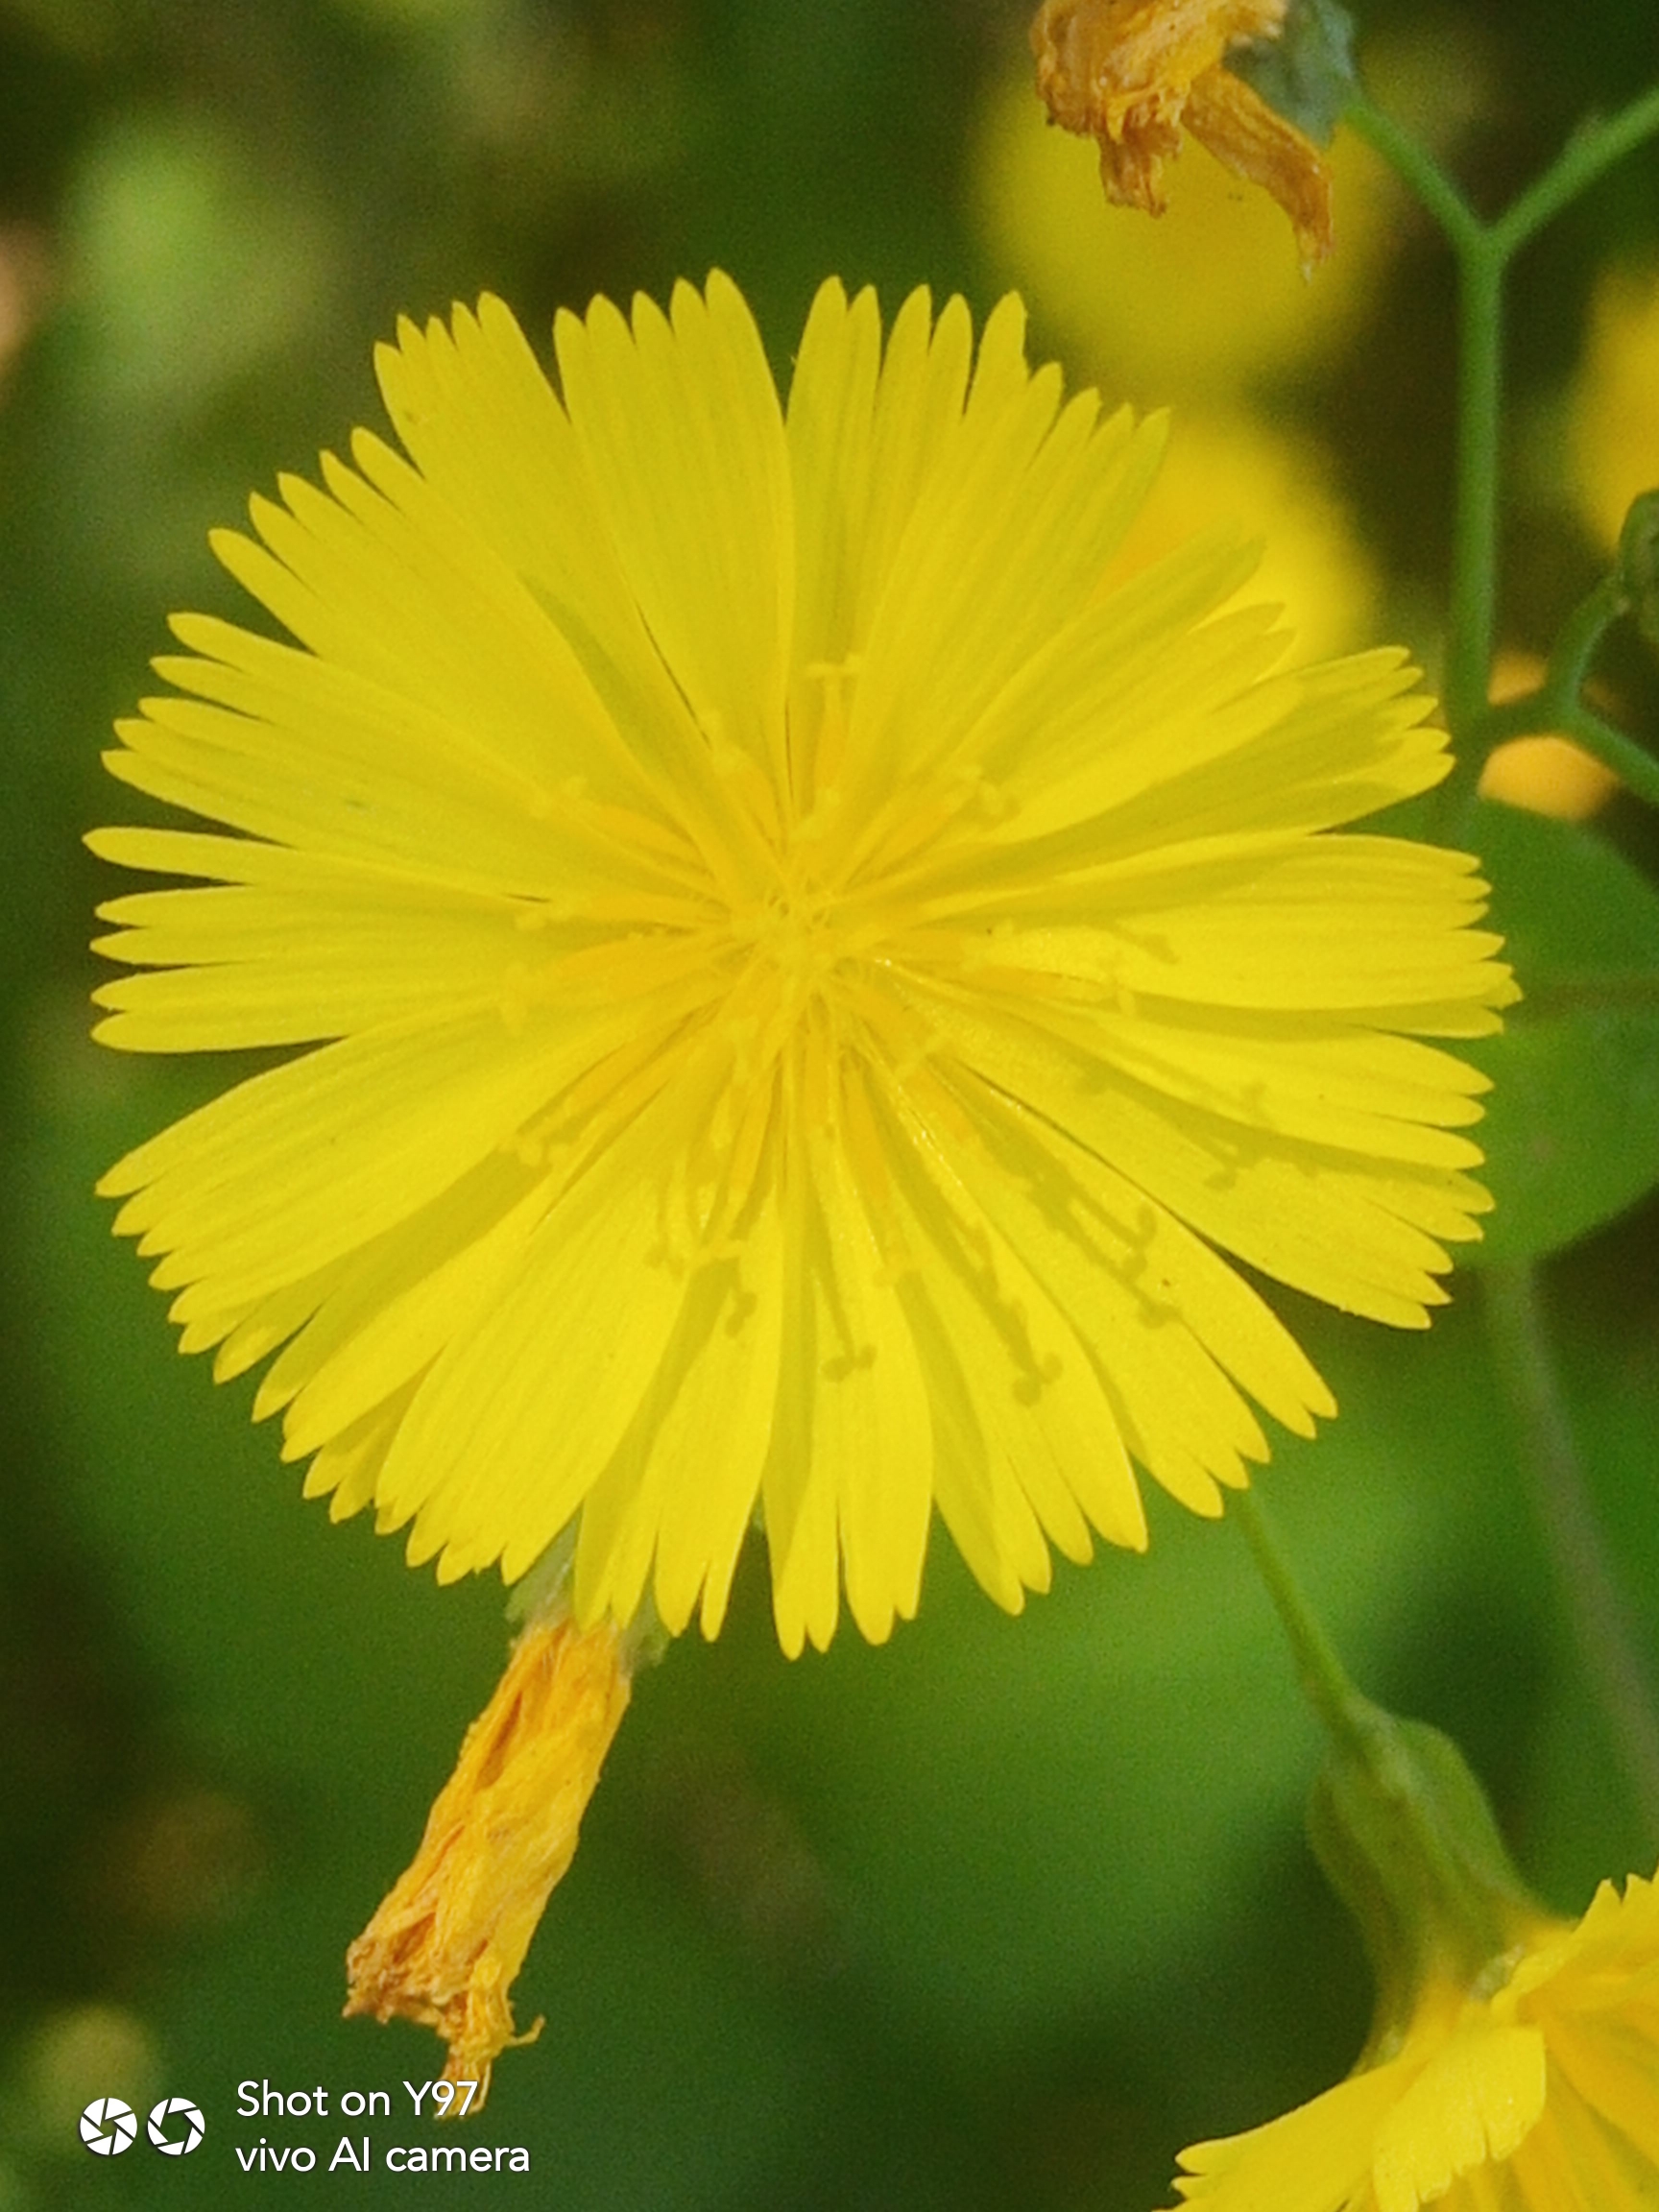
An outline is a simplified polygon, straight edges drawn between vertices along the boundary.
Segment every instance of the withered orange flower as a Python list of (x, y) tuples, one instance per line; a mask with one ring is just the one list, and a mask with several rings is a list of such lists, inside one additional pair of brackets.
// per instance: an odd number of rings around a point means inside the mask
[(621, 1636), (609, 1621), (581, 1633), (566, 1615), (532, 1623), (519, 1638), (492, 1701), (467, 1734), (455, 1770), (433, 1805), (417, 1855), (348, 1953), (349, 1996), (344, 2014), (401, 2017), (434, 2028), (449, 2048), (443, 2080), (479, 2083), (466, 2109), (482, 2109), (494, 2058), (511, 2044), (534, 2041), (541, 2023), (517, 2035), (508, 1995), (548, 1898), (573, 1860), (582, 1817), (631, 1694)]
[(1161, 164), (1179, 153), (1184, 129), (1234, 173), (1269, 192), (1293, 224), (1305, 270), (1325, 257), (1334, 245), (1330, 173), (1315, 145), (1223, 65), (1228, 52), (1242, 43), (1280, 36), (1288, 0), (1045, 0), (1031, 27), (1039, 91), (1054, 123), (1097, 141), (1106, 194), (1113, 203), (1159, 215), (1166, 207)]

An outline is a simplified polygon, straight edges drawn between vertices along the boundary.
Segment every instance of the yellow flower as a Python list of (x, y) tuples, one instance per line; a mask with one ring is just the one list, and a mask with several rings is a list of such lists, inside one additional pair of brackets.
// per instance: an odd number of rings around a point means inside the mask
[(1095, 137), (1106, 194), (1114, 203), (1160, 215), (1164, 210), (1162, 162), (1179, 153), (1184, 128), (1237, 176), (1266, 190), (1289, 215), (1306, 269), (1332, 252), (1334, 236), (1329, 173), (1315, 146), (1222, 63), (1233, 46), (1280, 36), (1288, 0), (1044, 0), (1030, 29), (1040, 92), (1053, 121), (1074, 133)]
[(1609, 551), (1617, 546), (1628, 508), (1640, 493), (1659, 487), (1659, 272), (1617, 267), (1602, 274), (1594, 295), (1589, 344), (1573, 397), (1569, 445), (1578, 508), (1588, 530)]
[(1330, 481), (1331, 471), (1319, 447), (1279, 432), (1247, 413), (1217, 416), (1197, 410), (1178, 416), (1160, 475), (1107, 575), (1112, 582), (1172, 551), (1220, 516), (1262, 543), (1262, 559), (1238, 600), (1264, 599), (1277, 604), (1295, 632), (1299, 656), (1324, 657), (1351, 648), (1365, 635), (1378, 593), (1378, 578)]
[(1033, 111), (1028, 69), (993, 84), (976, 131), (973, 180), (977, 231), (1001, 278), (1021, 290), (1038, 325), (1056, 335), (1074, 368), (1132, 398), (1228, 403), (1244, 384), (1326, 363), (1349, 344), (1375, 300), (1382, 272), (1408, 230), (1402, 189), (1382, 158), (1352, 131), (1338, 130), (1326, 157), (1344, 211), (1341, 249), (1310, 285), (1286, 251), (1281, 214), (1263, 194), (1239, 191), (1235, 176), (1203, 156), (1183, 163), (1156, 226), (1107, 204), (1089, 149), (1064, 131), (1043, 129)]
[(745, 1529), (762, 1520), (783, 1647), (830, 1641), (840, 1592), (871, 1639), (914, 1611), (934, 1503), (985, 1588), (1011, 1609), (1049, 1579), (1049, 1552), (1146, 1540), (1133, 1463), (1206, 1515), (1268, 1448), (1249, 1401), (1303, 1434), (1333, 1403), (1297, 1345), (1222, 1252), (1347, 1310), (1424, 1326), (1451, 1240), (1476, 1235), (1479, 1074), (1431, 1042), (1490, 1032), (1512, 993), (1466, 856), (1341, 827), (1441, 779), (1446, 742), (1395, 651), (1288, 673), (1270, 609), (1230, 607), (1250, 557), (1204, 539), (1110, 589), (1100, 582), (1152, 476), (1161, 433), (1026, 368), (1019, 302), (1000, 304), (974, 349), (967, 307), (909, 299), (884, 345), (874, 296), (821, 290), (801, 343), (785, 415), (741, 297), (722, 276), (624, 319), (606, 301), (557, 324), (562, 401), (497, 301), (380, 349), (381, 386), (409, 460), (365, 432), (216, 548), (297, 643), (191, 615), (111, 769), (233, 833), (132, 828), (95, 833), (95, 850), (127, 865), (206, 881), (115, 900), (104, 950), (140, 971), (101, 989), (108, 1043), (147, 1051), (308, 1045), (139, 1146), (104, 1178), (184, 1334), (227, 1377), (276, 1353), (255, 1399), (339, 1516), (370, 1503), (445, 1580), (496, 1562), (512, 1580), (572, 1530), (576, 1622), (629, 1621), (649, 1585), (663, 1624), (718, 1629)]
[(1573, 740), (1556, 733), (1539, 733), (1507, 740), (1496, 747), (1482, 767), (1479, 784), (1479, 795), (1534, 812), (1575, 823), (1592, 818), (1619, 787), (1618, 776)]
[(1186, 2151), (1178, 2188), (1205, 2212), (1414, 2212), (1432, 2203), (1444, 2212), (1637, 2212), (1659, 2201), (1659, 1885), (1632, 1877), (1622, 1894), (1605, 1883), (1578, 1925), (1538, 1921), (1481, 1985), (1471, 1988), (1440, 1977), (1423, 1986), (1400, 2048), (1299, 2109), (1248, 2133)]

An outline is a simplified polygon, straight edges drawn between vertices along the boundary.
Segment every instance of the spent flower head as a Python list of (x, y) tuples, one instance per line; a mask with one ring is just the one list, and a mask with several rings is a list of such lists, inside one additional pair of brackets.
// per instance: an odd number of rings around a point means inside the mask
[(1105, 193), (1112, 202), (1156, 215), (1165, 211), (1163, 162), (1177, 156), (1188, 132), (1233, 173), (1267, 191), (1290, 218), (1306, 270), (1331, 252), (1334, 242), (1329, 172), (1314, 143), (1225, 63), (1235, 49), (1283, 35), (1289, 0), (1044, 0), (1030, 29), (1039, 90), (1053, 123), (1096, 140)]
[(509, 1995), (551, 1891), (573, 1863), (582, 1819), (631, 1693), (630, 1655), (611, 1623), (580, 1633), (566, 1614), (554, 1612), (526, 1625), (490, 1705), (468, 1732), (454, 1772), (434, 1803), (416, 1857), (349, 1950), (347, 2016), (407, 2017), (437, 2030), (447, 2047), (445, 2078), (478, 2084), (467, 2111), (482, 2109), (494, 2058), (508, 2046), (536, 2040), (542, 2022), (517, 2034)]

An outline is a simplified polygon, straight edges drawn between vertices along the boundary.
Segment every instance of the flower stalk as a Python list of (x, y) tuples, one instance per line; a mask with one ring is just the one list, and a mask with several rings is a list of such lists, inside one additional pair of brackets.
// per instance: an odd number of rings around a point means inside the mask
[(1632, 612), (1631, 598), (1622, 574), (1616, 570), (1601, 580), (1569, 615), (1556, 638), (1543, 683), (1522, 696), (1486, 709), (1477, 723), (1478, 750), (1482, 760), (1500, 743), (1521, 736), (1554, 733), (1569, 737), (1614, 773), (1638, 799), (1659, 806), (1659, 758), (1606, 719), (1583, 696), (1597, 650), (1610, 628)]
[[(1455, 748), (1455, 765), (1436, 800), (1439, 828), (1450, 837), (1465, 824), (1486, 757), (1500, 738), (1519, 733), (1495, 717), (1488, 699), (1498, 607), (1504, 281), (1510, 261), (1542, 228), (1627, 153), (1659, 131), (1659, 86), (1608, 120), (1576, 133), (1551, 167), (1498, 218), (1485, 222), (1423, 147), (1361, 93), (1349, 103), (1344, 119), (1382, 156), (1442, 229), (1456, 258), (1459, 283), (1459, 341), (1453, 573), (1445, 668), (1445, 711)], [(1576, 739), (1647, 797), (1659, 798), (1659, 777), (1649, 757), (1581, 703), (1577, 682), (1568, 689), (1564, 661), (1561, 683), (1550, 691), (1567, 707), (1548, 726)], [(1560, 642), (1570, 656), (1578, 643), (1570, 624)]]
[(1231, 1506), (1293, 1653), (1303, 1693), (1334, 1743), (1363, 1755), (1372, 1739), (1372, 1718), (1377, 1711), (1355, 1685), (1334, 1645), (1309, 1599), (1270, 1525), (1256, 1488), (1241, 1492)]
[(1309, 1836), (1321, 1866), (1360, 1928), (1380, 1991), (1370, 2053), (1390, 2053), (1403, 2035), (1431, 1983), (1439, 1980), (1470, 1986), (1542, 1916), (1511, 1863), (1483, 1793), (1455, 1744), (1435, 1728), (1390, 1714), (1358, 1690), (1272, 1531), (1254, 1490), (1236, 1506), (1242, 1531), (1294, 1654), (1302, 1686), (1330, 1741), (1309, 1802)]
[(1522, 1263), (1493, 1266), (1483, 1272), (1481, 1307), (1499, 1382), (1512, 1416), (1519, 1465), (1549, 1552), (1571, 1634), (1650, 1845), (1659, 1845), (1659, 1714), (1632, 1614), (1597, 1513), (1560, 1385), (1535, 1269)]

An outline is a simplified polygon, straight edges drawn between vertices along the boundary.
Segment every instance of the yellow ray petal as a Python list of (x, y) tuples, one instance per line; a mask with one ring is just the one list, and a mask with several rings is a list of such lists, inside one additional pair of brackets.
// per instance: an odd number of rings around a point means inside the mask
[[(834, 1625), (836, 1552), (845, 1571), (848, 1603), (862, 1632), (872, 1641), (884, 1641), (895, 1619), (914, 1614), (929, 1513), (932, 1440), (926, 1381), (893, 1279), (895, 1255), (881, 1248), (848, 1162), (826, 1129), (799, 1105), (789, 1120), (781, 1186), (786, 1261), (797, 1309), (785, 1316), (778, 1410), (761, 1492), (773, 1565), (775, 1615), (784, 1649), (798, 1650), (807, 1635), (822, 1648)], [(828, 1059), (829, 1044), (821, 1039), (814, 1049)]]
[(731, 281), (716, 275), (704, 297), (684, 283), (675, 289), (670, 321), (644, 299), (637, 301), (632, 327), (606, 302), (597, 302), (585, 322), (562, 314), (555, 333), (566, 405), (611, 540), (645, 623), (697, 719), (717, 777), (730, 757), (777, 778), (784, 762), (784, 691), (794, 594), (792, 496), (780, 406), (754, 322)]
[(1379, 2212), (1415, 2212), (1473, 2168), (1509, 2158), (1537, 2121), (1546, 2095), (1546, 2051), (1543, 2035), (1535, 2029), (1482, 2023), (1452, 2037), (1379, 2123), (1372, 2152), (1372, 2176)]
[(1359, 2074), (1281, 2118), (1240, 2136), (1194, 2145), (1182, 2153), (1183, 2174), (1177, 2183), (1184, 2199), (1204, 2207), (1213, 2202), (1227, 2212), (1356, 2212), (1368, 2173), (1371, 2144), (1376, 2128), (1417, 2067), (1410, 2059)]
[(576, 1562), (576, 1602), (583, 1617), (631, 1618), (655, 1561), (653, 1589), (658, 1616), (671, 1634), (683, 1629), (701, 1594), (704, 1633), (718, 1633), (740, 1545), (753, 1514), (769, 1442), (779, 1372), (781, 1241), (775, 1207), (767, 1201), (745, 1231), (738, 1258), (709, 1262), (693, 1278), (678, 1327), (629, 1432), (584, 1504)]
[(462, 1571), (501, 1559), (508, 1579), (522, 1574), (571, 1517), (626, 1431), (664, 1350), (687, 1291), (684, 1275), (671, 1265), (662, 1245), (662, 1193), (651, 1169), (653, 1119), (647, 1113), (625, 1138), (606, 1149), (541, 1220), (489, 1305), (445, 1347), (418, 1394), (376, 1486), (377, 1503), (399, 1523), (419, 1512), (411, 1546), (417, 1559), (445, 1551), (445, 1570)]

